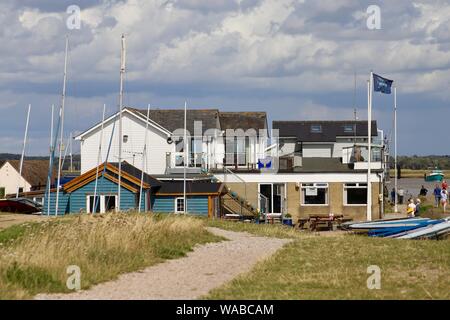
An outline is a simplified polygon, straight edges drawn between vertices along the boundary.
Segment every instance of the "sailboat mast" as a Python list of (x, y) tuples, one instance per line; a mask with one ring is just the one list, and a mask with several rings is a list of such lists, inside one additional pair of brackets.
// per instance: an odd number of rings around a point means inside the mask
[(19, 194), (20, 186), (23, 179), (22, 178), (22, 173), (24, 157), (27, 140), (28, 130), (30, 113), (31, 109), (31, 104), (29, 104), (28, 108), (26, 124), (24, 139), (21, 157), (20, 163), (19, 174), (19, 181), (16, 192), (16, 198), (18, 198)]
[(74, 171), (73, 170), (73, 135), (71, 131), (70, 134), (70, 150), (69, 154), (70, 158), (70, 172)]
[(69, 38), (66, 35), (65, 54), (64, 71), (63, 82), (62, 101), (60, 109), (60, 143), (59, 148), (58, 169), (58, 173), (57, 182), (56, 189), (57, 187), (56, 193), (55, 216), (59, 215), (58, 214), (59, 202), (59, 194), (61, 178), (62, 162), (62, 154), (64, 127), (64, 121), (65, 101), (66, 91), (67, 71), (68, 49)]
[(117, 207), (117, 211), (120, 211), (121, 205), (121, 175), (122, 167), (121, 169), (122, 153), (122, 144), (123, 136), (122, 138), (123, 132), (122, 121), (123, 99), (123, 83), (126, 66), (126, 56), (125, 37), (126, 36), (122, 35), (121, 48), (121, 59), (120, 78), (120, 82), (119, 105), (119, 145), (118, 168), (118, 192)]
[[(54, 122), (55, 106), (56, 105), (52, 104), (52, 116), (50, 122), (50, 146), (49, 151), (50, 149), (50, 155), (48, 158), (49, 167), (51, 168), (52, 166), (53, 146), (53, 142), (52, 144), (53, 138), (53, 130)], [(51, 175), (47, 175), (47, 185), (46, 189), (47, 197), (47, 214), (49, 217), (50, 213), (50, 192), (52, 180)], [(48, 188), (48, 192), (47, 194), (47, 190)]]
[(187, 124), (187, 101), (185, 101), (184, 110), (184, 136), (183, 140), (184, 144), (184, 158), (183, 165), (184, 163), (183, 170), (183, 202), (184, 204), (183, 209), (183, 213), (187, 213), (186, 191), (186, 167), (188, 158), (187, 145), (187, 134), (186, 130)]
[[(144, 174), (145, 164), (147, 160), (147, 146), (148, 132), (148, 128), (150, 112), (150, 104), (148, 104), (146, 122), (145, 130), (144, 143), (143, 153), (142, 158), (141, 179), (140, 183), (139, 204), (138, 211), (140, 214), (141, 210), (142, 197)], [(144, 206), (144, 211), (146, 211), (145, 205)], [(145, 200), (144, 199), (144, 204), (145, 204)]]
[[(104, 124), (105, 120), (106, 104), (103, 105), (102, 122), (100, 136), (98, 152), (97, 159), (96, 174), (94, 190), (94, 207), (91, 211), (92, 215), (96, 213), (97, 207), (99, 204), (97, 200), (97, 193), (98, 183), (99, 169), (101, 158), (102, 148), (103, 138)], [(105, 168), (106, 166), (106, 161), (105, 163)]]
[[(51, 109), (51, 119), (50, 140), (50, 145), (49, 149), (50, 153), (49, 160), (49, 173), (52, 169), (52, 165), (53, 149), (53, 144), (52, 139), (53, 141), (54, 121), (54, 104), (52, 104)], [(47, 196), (47, 215), (50, 215), (50, 207), (51, 195), (50, 191), (51, 187), (51, 173), (47, 178), (47, 184), (48, 192), (47, 194), (47, 190), (46, 190)]]
[(356, 89), (357, 87), (356, 72), (355, 70), (354, 77), (354, 93), (353, 98), (354, 116), (354, 121), (355, 121), (353, 130), (354, 132), (354, 146), (356, 146), (356, 134), (357, 122), (356, 124), (357, 118), (357, 114), (356, 97)]

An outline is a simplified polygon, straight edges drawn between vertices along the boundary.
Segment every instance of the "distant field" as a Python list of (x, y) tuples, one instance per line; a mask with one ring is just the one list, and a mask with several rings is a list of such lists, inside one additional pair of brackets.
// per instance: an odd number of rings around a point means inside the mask
[[(425, 174), (430, 172), (430, 170), (419, 170), (405, 169), (401, 169), (401, 177), (404, 178), (423, 178)], [(443, 170), (445, 177), (450, 178), (450, 170)], [(395, 177), (395, 170), (391, 169), (390, 171), (390, 175), (391, 177)]]
[[(210, 299), (377, 299), (450, 299), (450, 240), (436, 241), (417, 241), (371, 238), (364, 236), (325, 233), (319, 236), (309, 233), (302, 233), (278, 226), (266, 225), (261, 228), (254, 224), (232, 223), (216, 221), (209, 223), (223, 228), (270, 236), (294, 238), (295, 241), (285, 246), (269, 259), (260, 263), (250, 272), (238, 277), (226, 285), (214, 290), (205, 298)], [(367, 286), (368, 273), (367, 267), (377, 265), (381, 270), (381, 289), (369, 290)]]

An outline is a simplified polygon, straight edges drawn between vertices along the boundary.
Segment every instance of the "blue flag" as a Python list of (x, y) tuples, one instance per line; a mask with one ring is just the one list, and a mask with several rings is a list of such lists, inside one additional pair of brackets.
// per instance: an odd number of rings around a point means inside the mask
[(393, 80), (391, 80), (387, 79), (375, 74), (373, 74), (374, 87), (374, 91), (379, 92), (381, 92), (385, 94), (391, 94), (391, 87), (393, 83)]

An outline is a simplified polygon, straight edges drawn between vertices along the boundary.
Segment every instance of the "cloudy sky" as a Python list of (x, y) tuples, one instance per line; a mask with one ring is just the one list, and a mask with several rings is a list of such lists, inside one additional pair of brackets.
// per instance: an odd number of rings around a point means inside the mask
[[(398, 0), (394, 1), (314, 0), (18, 0), (2, 0), (0, 4), (1, 45), (0, 50), (0, 152), (20, 152), (28, 103), (32, 104), (29, 145), (26, 154), (45, 155), (48, 151), (51, 104), (60, 105), (65, 35), (69, 33), (70, 43), (66, 108), (66, 133), (82, 131), (101, 119), (102, 105), (106, 102), (109, 114), (117, 110), (119, 85), (120, 37), (123, 32), (127, 39), (127, 69), (125, 89), (125, 104), (145, 108), (148, 103), (160, 108), (181, 108), (186, 98), (190, 108), (217, 108), (227, 111), (267, 111), (270, 120), (352, 119), (355, 102), (360, 120), (367, 118), (366, 83), (370, 70), (394, 80), (398, 88), (399, 122), (399, 154), (450, 154), (450, 0)], [(393, 130), (393, 95), (374, 94), (373, 114), (389, 138)], [(81, 29), (67, 29), (67, 7), (74, 4), (81, 8)], [(368, 5), (378, 5), (381, 10), (381, 30), (371, 30), (367, 27)], [(354, 73), (358, 89), (354, 98)]]

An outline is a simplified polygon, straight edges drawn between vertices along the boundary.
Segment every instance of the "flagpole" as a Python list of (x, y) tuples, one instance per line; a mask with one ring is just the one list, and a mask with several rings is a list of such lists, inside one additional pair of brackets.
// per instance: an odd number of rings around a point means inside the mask
[(187, 141), (186, 143), (187, 135), (186, 131), (187, 127), (187, 101), (185, 101), (184, 110), (184, 140), (183, 138), (184, 144), (184, 154), (183, 183), (183, 199), (184, 203), (183, 212), (185, 215), (187, 212), (186, 193), (186, 173), (187, 155), (188, 157), (187, 148)]
[(398, 196), (397, 192), (398, 188), (397, 167), (397, 91), (395, 86), (394, 89), (394, 146), (395, 150), (394, 155), (394, 164), (395, 168), (394, 171), (395, 175), (394, 179), (395, 197), (394, 201), (395, 201), (394, 209), (395, 213), (398, 213)]
[(122, 168), (121, 164), (122, 158), (122, 142), (123, 138), (122, 136), (123, 132), (122, 123), (123, 98), (123, 85), (124, 77), (126, 66), (126, 51), (125, 40), (125, 36), (123, 33), (121, 41), (121, 57), (120, 80), (119, 104), (119, 145), (118, 168), (118, 189), (117, 208), (116, 212), (120, 212), (121, 208), (121, 178), (122, 180), (121, 174)]
[(371, 146), (372, 112), (372, 90), (373, 76), (373, 72), (370, 73), (370, 78), (368, 82), (368, 159), (367, 182), (367, 221), (372, 221), (372, 199), (371, 176)]
[[(146, 160), (147, 162), (147, 156), (146, 158), (147, 152), (147, 146), (148, 128), (149, 120), (150, 108), (150, 104), (148, 104), (146, 122), (145, 130), (144, 143), (143, 153), (142, 158), (141, 179), (140, 183), (139, 204), (138, 211), (140, 214), (141, 210), (142, 195), (143, 189), (144, 172), (145, 164)], [(144, 202), (144, 211), (147, 211), (145, 207), (145, 199)]]

